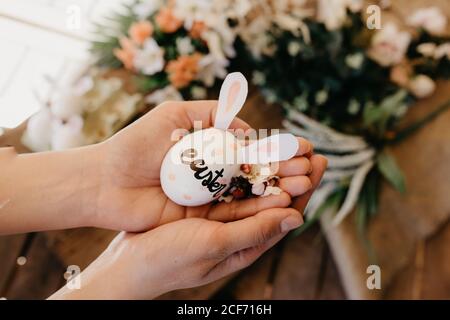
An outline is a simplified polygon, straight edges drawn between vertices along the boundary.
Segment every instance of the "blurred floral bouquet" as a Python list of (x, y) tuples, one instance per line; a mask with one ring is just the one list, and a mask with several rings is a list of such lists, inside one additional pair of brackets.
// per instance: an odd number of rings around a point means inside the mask
[[(324, 210), (332, 205), (338, 208), (334, 223), (341, 222), (356, 205), (358, 224), (363, 228), (369, 217), (376, 212), (379, 183), (382, 176), (403, 192), (405, 188), (403, 177), (393, 158), (385, 152), (385, 146), (403, 139), (410, 130), (398, 131), (396, 125), (414, 101), (431, 95), (435, 89), (435, 79), (450, 77), (450, 38), (445, 36), (447, 17), (436, 7), (424, 8), (412, 13), (406, 20), (399, 23), (384, 21), (389, 15), (389, 1), (380, 1), (377, 6), (365, 6), (363, 2), (355, 0), (281, 1), (256, 1), (246, 20), (240, 23), (238, 33), (242, 40), (253, 71), (253, 83), (260, 87), (268, 102), (281, 104), (286, 112), (285, 127), (292, 132), (312, 140), (317, 150), (328, 155), (329, 167), (322, 185), (312, 200), (308, 209), (310, 220), (305, 227), (317, 219)], [(383, 24), (377, 29), (377, 11), (383, 7)]]
[[(98, 142), (106, 139), (128, 123), (142, 111), (168, 100), (197, 99), (205, 99), (208, 88), (214, 87), (216, 80), (226, 76), (230, 58), (235, 55), (234, 44), (236, 35), (229, 25), (227, 17), (237, 17), (242, 8), (233, 1), (216, 1), (180, 0), (174, 1), (150, 0), (148, 1), (136, 1), (105, 18), (104, 22), (97, 25), (95, 39), (92, 43), (93, 63), (88, 64), (86, 70), (72, 76), (67, 83), (54, 86), (54, 94), (47, 98), (41, 111), (29, 120), (22, 141), (30, 150), (37, 151), (65, 149)], [(124, 90), (131, 85), (132, 90)], [(117, 77), (110, 74), (119, 73)]]
[(223, 79), (227, 73), (230, 58), (235, 56), (234, 44), (236, 35), (228, 23), (228, 17), (236, 15), (236, 10), (240, 6), (234, 6), (232, 1), (185, 1), (181, 0), (169, 1), (150, 1), (138, 2), (126, 8), (125, 12), (111, 18), (112, 25), (100, 25), (98, 40), (93, 43), (93, 52), (99, 59), (99, 65), (111, 68), (119, 68), (123, 66), (134, 74), (139, 90), (144, 93), (150, 93), (145, 100), (151, 104), (158, 104), (167, 100), (196, 99), (204, 99), (208, 93), (206, 89), (215, 85), (217, 79)]

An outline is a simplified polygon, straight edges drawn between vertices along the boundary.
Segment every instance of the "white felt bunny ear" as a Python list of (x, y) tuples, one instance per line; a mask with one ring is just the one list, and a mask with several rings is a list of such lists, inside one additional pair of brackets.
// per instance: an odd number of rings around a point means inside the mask
[(278, 134), (257, 141), (243, 148), (243, 163), (250, 164), (264, 164), (288, 160), (293, 157), (294, 157), (297, 152), (299, 147), (298, 140), (293, 134)]
[(248, 93), (248, 85), (246, 80), (242, 73), (238, 72), (234, 72), (227, 75), (222, 85), (220, 92), (217, 111), (214, 124), (215, 128), (226, 130), (229, 126), (244, 104)]

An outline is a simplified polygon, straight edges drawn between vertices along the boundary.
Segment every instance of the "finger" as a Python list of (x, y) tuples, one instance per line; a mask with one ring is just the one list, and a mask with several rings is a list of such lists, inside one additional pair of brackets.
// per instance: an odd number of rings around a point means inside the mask
[(312, 173), (310, 174), (310, 178), (312, 185), (312, 189), (305, 194), (294, 199), (292, 206), (298, 210), (303, 213), (309, 200), (315, 189), (316, 189), (320, 182), (327, 167), (328, 161), (325, 156), (319, 155), (313, 155), (310, 160), (312, 165)]
[(296, 157), (286, 161), (279, 162), (279, 169), (277, 175), (281, 177), (295, 176), (304, 175), (311, 173), (311, 169), (312, 169), (311, 163), (309, 159), (305, 157)]
[(312, 143), (305, 139), (301, 137), (297, 137), (299, 145), (299, 147), (297, 151), (296, 156), (299, 156), (307, 154), (313, 151), (313, 147)]
[(281, 234), (296, 228), (303, 223), (303, 219), (299, 212), (292, 208), (272, 208), (260, 212), (253, 216), (240, 220), (223, 224), (217, 235), (221, 252), (226, 252), (230, 255), (241, 250), (257, 246), (262, 245), (274, 237)]
[(289, 177), (281, 178), (279, 181), (279, 187), (284, 191), (289, 193), (291, 197), (296, 197), (304, 194), (309, 191), (312, 187), (311, 179), (307, 176), (291, 176), (293, 177)]
[(260, 197), (241, 200), (236, 200), (229, 203), (222, 202), (212, 207), (210, 212), (207, 219), (225, 222), (239, 220), (253, 215), (263, 210), (274, 208), (284, 208), (289, 206), (291, 202), (290, 196), (285, 191), (279, 195), (273, 195), (265, 197)]
[(253, 263), (265, 252), (271, 248), (281, 240), (287, 233), (283, 233), (274, 237), (262, 245), (242, 250), (237, 252), (233, 254), (223, 261), (217, 265), (208, 273), (210, 281), (221, 278), (242, 269), (247, 267)]

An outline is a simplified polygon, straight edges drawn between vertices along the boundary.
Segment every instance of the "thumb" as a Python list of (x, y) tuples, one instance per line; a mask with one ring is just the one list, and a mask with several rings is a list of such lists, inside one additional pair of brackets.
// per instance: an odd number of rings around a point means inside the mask
[(225, 243), (229, 254), (232, 254), (238, 251), (253, 247), (262, 245), (276, 236), (287, 232), (298, 227), (303, 223), (303, 219), (300, 213), (296, 210), (292, 208), (273, 208), (261, 211), (257, 214), (248, 218), (224, 224), (220, 236)]

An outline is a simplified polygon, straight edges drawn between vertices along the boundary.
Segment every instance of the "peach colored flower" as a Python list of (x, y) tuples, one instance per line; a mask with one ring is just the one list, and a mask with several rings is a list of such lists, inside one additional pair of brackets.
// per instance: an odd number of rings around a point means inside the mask
[(196, 39), (200, 38), (203, 32), (206, 28), (206, 26), (204, 22), (202, 21), (194, 21), (191, 28), (189, 32), (189, 34), (192, 38)]
[(181, 88), (186, 86), (196, 77), (199, 68), (198, 64), (201, 57), (201, 54), (196, 53), (188, 56), (187, 55), (178, 57), (177, 59), (169, 62), (166, 69), (169, 75), (169, 79), (172, 85), (176, 88)]
[(131, 25), (128, 32), (131, 38), (136, 44), (141, 45), (144, 43), (147, 38), (151, 36), (153, 32), (153, 28), (152, 24), (148, 21), (139, 21), (141, 22), (136, 22)]
[(402, 87), (407, 87), (408, 84), (411, 76), (412, 72), (411, 66), (410, 66), (403, 63), (400, 64), (395, 66), (391, 68), (390, 75), (390, 80), (394, 83)]
[(156, 16), (155, 20), (157, 24), (162, 31), (166, 33), (172, 33), (176, 31), (182, 26), (183, 22), (174, 15), (172, 10), (168, 8), (162, 8)]
[(130, 70), (134, 70), (134, 68), (133, 61), (135, 56), (136, 48), (132, 41), (128, 38), (124, 37), (119, 40), (120, 42), (121, 48), (115, 48), (113, 52), (116, 57), (123, 63), (126, 69)]

